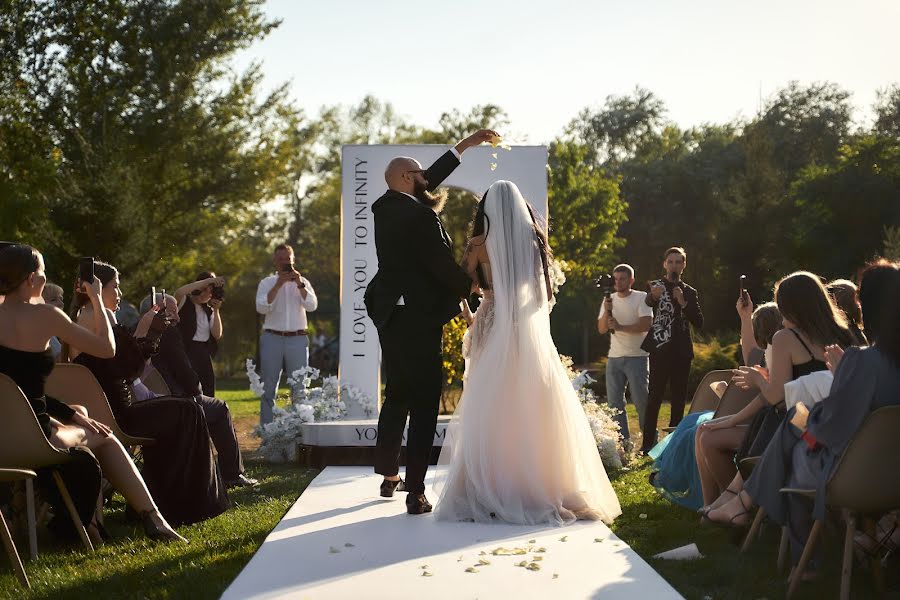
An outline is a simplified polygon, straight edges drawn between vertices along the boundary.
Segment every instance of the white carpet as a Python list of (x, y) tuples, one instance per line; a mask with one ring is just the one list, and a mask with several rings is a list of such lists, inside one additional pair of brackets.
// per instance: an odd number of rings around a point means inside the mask
[[(379, 478), (370, 467), (328, 467), (315, 479), (265, 541), (256, 554), (223, 595), (225, 600), (276, 598), (319, 599), (396, 599), (411, 598), (460, 600), (505, 598), (514, 599), (673, 599), (682, 597), (630, 548), (601, 523), (580, 522), (565, 528), (437, 522), (432, 515), (412, 516), (405, 514), (405, 493), (397, 493), (392, 500), (378, 497)], [(525, 555), (496, 555), (491, 552), (499, 548), (527, 550)], [(515, 566), (524, 560), (536, 570)], [(436, 467), (429, 468), (429, 479)]]

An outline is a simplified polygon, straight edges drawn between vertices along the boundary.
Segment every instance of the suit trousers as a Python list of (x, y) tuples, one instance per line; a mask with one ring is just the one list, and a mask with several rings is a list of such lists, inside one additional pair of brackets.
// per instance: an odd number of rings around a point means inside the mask
[(307, 335), (286, 337), (277, 335), (264, 330), (260, 338), (260, 360), (261, 378), (264, 385), (264, 392), (261, 399), (260, 424), (264, 425), (273, 421), (273, 410), (278, 389), (283, 371), (289, 378), (294, 371), (308, 365), (309, 355), (309, 341)]
[(666, 388), (670, 390), (671, 413), (669, 423), (669, 427), (676, 427), (683, 417), (687, 391), (687, 386), (692, 356), (668, 352), (657, 352), (650, 355), (649, 391), (646, 412), (642, 429), (643, 433), (642, 451), (647, 452), (656, 444), (657, 422), (660, 409)]
[(236, 480), (244, 471), (241, 454), (233, 423), (232, 416), (226, 402), (216, 398), (204, 395), (193, 398), (202, 408), (206, 419), (208, 432), (218, 454), (218, 461), (223, 481), (227, 484)]
[(406, 308), (397, 306), (385, 326), (378, 329), (386, 378), (385, 397), (379, 416), (375, 458), (375, 472), (385, 476), (397, 475), (405, 425), (409, 416), (407, 451), (406, 485), (410, 493), (425, 493), (424, 481), (433, 444), (442, 388), (442, 326), (424, 323)]

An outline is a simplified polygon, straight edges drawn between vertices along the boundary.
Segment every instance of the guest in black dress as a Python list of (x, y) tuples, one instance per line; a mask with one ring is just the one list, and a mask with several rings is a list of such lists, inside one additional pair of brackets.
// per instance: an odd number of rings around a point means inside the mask
[(209, 397), (215, 397), (215, 384), (216, 380), (212, 362), (218, 348), (218, 342), (223, 333), (223, 325), (220, 310), (224, 297), (224, 278), (216, 276), (213, 272), (206, 271), (199, 274), (195, 282), (181, 287), (175, 293), (175, 299), (178, 305), (178, 316), (177, 327), (183, 339), (183, 344), (192, 368), (199, 376), (202, 394)]
[[(194, 523), (217, 516), (227, 509), (229, 502), (213, 451), (202, 408), (191, 399), (167, 397), (160, 397), (135, 403), (131, 383), (140, 376), (164, 327), (158, 324), (164, 319), (161, 313), (156, 320), (142, 319), (133, 335), (120, 325), (113, 325), (117, 354), (112, 358), (100, 358), (81, 351), (73, 361), (89, 368), (104, 390), (117, 422), (124, 431), (131, 435), (153, 438), (155, 443), (143, 447), (144, 465), (142, 474), (164, 517), (174, 525)], [(117, 309), (120, 297), (118, 272), (113, 266), (95, 262), (95, 274), (103, 284), (103, 304), (109, 312)], [(93, 307), (86, 306), (76, 297), (76, 310), (79, 322), (90, 322), (93, 318)]]
[[(37, 251), (29, 246), (14, 244), (0, 249), (0, 292), (6, 294), (6, 301), (0, 308), (0, 371), (10, 376), (28, 398), (45, 435), (52, 445), (72, 456), (73, 460), (58, 467), (71, 494), (82, 523), (95, 543), (102, 541), (104, 530), (97, 510), (100, 485), (100, 465), (104, 475), (141, 517), (147, 534), (154, 539), (183, 540), (164, 520), (127, 452), (107, 427), (89, 417), (84, 407), (67, 405), (43, 394), (45, 383), (55, 364), (48, 342), (54, 335), (68, 344), (76, 344), (100, 356), (113, 357), (116, 350), (109, 321), (101, 306), (101, 288), (99, 282), (79, 284), (85, 299), (98, 309), (91, 330), (74, 323), (56, 306), (31, 303), (40, 296), (45, 283), (43, 259)], [(51, 526), (57, 533), (75, 535), (66, 513), (63, 502), (50, 478), (53, 469), (41, 469), (37, 481), (56, 510)]]

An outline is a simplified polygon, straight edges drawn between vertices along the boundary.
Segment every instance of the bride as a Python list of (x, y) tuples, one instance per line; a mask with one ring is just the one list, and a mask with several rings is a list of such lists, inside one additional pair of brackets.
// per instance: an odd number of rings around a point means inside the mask
[(513, 182), (497, 180), (479, 203), (463, 266), (478, 280), (485, 295), (463, 342), (467, 365), (463, 395), (448, 429), (438, 464), (449, 465), (437, 478), (434, 485), (438, 498), (435, 516), (442, 520), (502, 521), (507, 523), (564, 525), (579, 519), (602, 520), (609, 524), (622, 510), (608, 479), (582, 406), (567, 376), (550, 333), (548, 300), (553, 297), (548, 272), (550, 253), (546, 238), (531, 209)]

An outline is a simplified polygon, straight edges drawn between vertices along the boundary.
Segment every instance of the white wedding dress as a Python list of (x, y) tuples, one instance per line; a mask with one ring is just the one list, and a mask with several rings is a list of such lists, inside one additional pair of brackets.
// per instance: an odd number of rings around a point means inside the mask
[(548, 298), (538, 244), (526, 202), (514, 183), (498, 180), (486, 194), (485, 211), (489, 225), (486, 240), (492, 291), (487, 291), (464, 342), (467, 364), (463, 395), (447, 430), (439, 463), (448, 467), (439, 471), (433, 487), (438, 497), (435, 511), (437, 519), (563, 525), (578, 519), (600, 519), (609, 524), (622, 510), (609, 481), (580, 401), (568, 378), (550, 333)]

